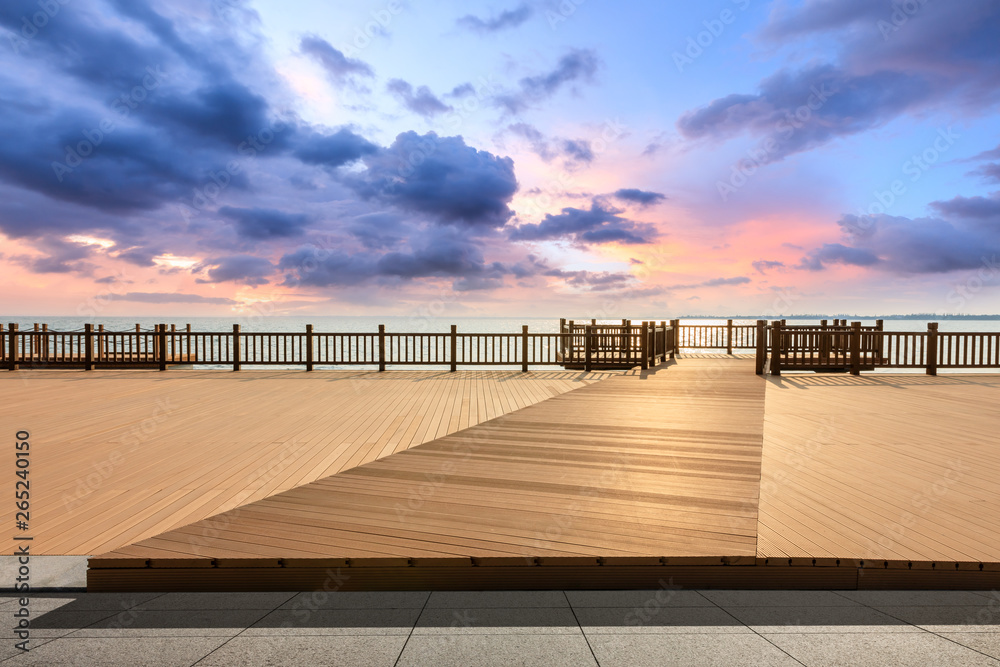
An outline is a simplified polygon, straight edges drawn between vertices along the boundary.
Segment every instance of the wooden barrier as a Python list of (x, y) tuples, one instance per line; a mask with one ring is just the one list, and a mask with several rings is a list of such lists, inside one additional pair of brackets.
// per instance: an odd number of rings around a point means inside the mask
[(784, 371), (859, 372), (880, 368), (924, 369), (932, 376), (940, 369), (1000, 368), (1000, 332), (940, 332), (935, 322), (922, 332), (885, 332), (882, 321), (867, 327), (838, 320), (811, 325), (789, 325), (781, 320), (744, 325), (730, 320), (718, 325), (682, 324), (678, 319), (633, 323), (627, 319), (618, 324), (578, 323), (562, 318), (558, 333), (533, 333), (524, 325), (518, 333), (464, 333), (453, 324), (448, 333), (395, 333), (380, 325), (375, 333), (323, 333), (308, 324), (303, 332), (244, 332), (237, 323), (231, 333), (194, 331), (158, 323), (152, 330), (112, 331), (88, 323), (79, 331), (53, 331), (45, 324), (21, 331), (15, 322), (0, 328), (0, 368), (155, 368), (164, 370), (173, 365), (211, 365), (241, 370), (245, 366), (304, 366), (308, 372), (320, 366), (373, 366), (382, 371), (391, 366), (441, 366), (455, 372), (460, 366), (515, 366), (523, 372), (537, 366), (560, 366), (573, 369), (655, 368), (685, 350), (715, 350), (729, 354), (753, 344), (756, 373), (780, 375)]

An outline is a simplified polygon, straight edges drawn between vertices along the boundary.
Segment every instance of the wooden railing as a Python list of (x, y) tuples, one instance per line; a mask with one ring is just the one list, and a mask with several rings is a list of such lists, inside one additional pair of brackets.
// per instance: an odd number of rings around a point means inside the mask
[(847, 372), (857, 375), (863, 370), (882, 368), (901, 368), (924, 369), (928, 375), (936, 375), (939, 368), (962, 369), (979, 369), (1000, 368), (1000, 332), (938, 332), (938, 323), (929, 323), (926, 331), (910, 332), (886, 332), (879, 320), (874, 327), (862, 327), (859, 321), (848, 327), (843, 324), (812, 326), (787, 326), (778, 321), (768, 325), (763, 321), (758, 321), (757, 328), (762, 343), (757, 347), (757, 373), (779, 375), (784, 371), (804, 370), (808, 371)]
[(165, 369), (171, 365), (216, 365), (240, 370), (243, 366), (304, 366), (308, 371), (320, 366), (421, 366), (457, 367), (488, 366), (557, 366), (586, 370), (616, 368), (651, 368), (685, 350), (745, 350), (753, 341), (757, 374), (796, 371), (858, 372), (880, 368), (924, 369), (933, 376), (939, 368), (957, 369), (1000, 368), (1000, 333), (939, 333), (937, 323), (930, 323), (926, 332), (885, 332), (881, 320), (870, 328), (840, 320), (812, 325), (788, 325), (782, 321), (740, 325), (681, 324), (678, 320), (634, 323), (626, 320), (620, 325), (589, 323), (562, 320), (557, 333), (531, 333), (525, 325), (519, 333), (460, 333), (454, 324), (447, 333), (388, 333), (383, 325), (374, 333), (316, 333), (309, 324), (303, 332), (244, 332), (235, 324), (231, 332), (199, 332), (158, 324), (151, 330), (109, 331), (89, 324), (79, 331), (52, 331), (45, 325), (22, 331), (14, 324), (0, 328), (0, 367), (11, 369), (77, 367), (87, 369), (140, 367)]
[(677, 321), (644, 322), (635, 325), (629, 320), (622, 320), (622, 325), (598, 324), (593, 320), (588, 324), (581, 324), (571, 320), (561, 319), (560, 324), (561, 337), (559, 355), (567, 368), (633, 368), (637, 366), (644, 370), (655, 366), (660, 362), (673, 357), (677, 351)]
[(526, 371), (529, 366), (564, 366), (565, 359), (559, 351), (570, 348), (570, 336), (558, 333), (531, 333), (525, 325), (520, 333), (460, 333), (453, 324), (449, 333), (387, 333), (383, 325), (374, 333), (316, 333), (309, 324), (304, 332), (270, 333), (244, 332), (235, 324), (232, 332), (200, 332), (157, 324), (153, 330), (111, 331), (89, 325), (78, 331), (50, 331), (46, 325), (22, 332), (15, 323), (5, 329), (0, 325), (0, 366), (13, 370), (29, 368), (81, 367), (85, 369), (138, 367), (166, 369), (169, 365), (224, 365), (239, 371), (243, 366), (305, 366), (308, 371), (320, 366), (376, 366), (382, 371), (388, 366), (426, 365), (445, 366), (454, 371), (459, 366), (519, 366)]

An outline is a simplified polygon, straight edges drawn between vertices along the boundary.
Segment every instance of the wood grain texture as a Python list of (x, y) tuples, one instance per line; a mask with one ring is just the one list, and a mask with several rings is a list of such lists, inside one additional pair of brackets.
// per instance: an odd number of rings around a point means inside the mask
[[(18, 429), (31, 433), (31, 529), (33, 554), (86, 555), (100, 553), (150, 537), (437, 438), (599, 380), (606, 375), (561, 371), (543, 371), (524, 374), (512, 371), (411, 371), (378, 373), (363, 371), (264, 371), (180, 370), (168, 373), (140, 371), (24, 371), (0, 373), (0, 430), (11, 438)], [(13, 502), (1, 512), (6, 537), (13, 537)], [(3, 480), (4, 492), (13, 499), (14, 472)]]
[(609, 378), (432, 441), (102, 555), (101, 559), (191, 559), (348, 558), (353, 568), (368, 561), (375, 567), (390, 559), (404, 566), (412, 559), (448, 559), (468, 565), (471, 557), (483, 564), (536, 565), (588, 562), (597, 567), (599, 557), (705, 557), (721, 563), (721, 556), (755, 558), (765, 381), (753, 374), (753, 359), (716, 358), (691, 360)]
[(764, 558), (829, 558), (935, 564), (996, 563), (1000, 555), (1000, 375), (882, 375), (858, 377), (801, 375), (770, 379), (766, 396), (758, 556)]

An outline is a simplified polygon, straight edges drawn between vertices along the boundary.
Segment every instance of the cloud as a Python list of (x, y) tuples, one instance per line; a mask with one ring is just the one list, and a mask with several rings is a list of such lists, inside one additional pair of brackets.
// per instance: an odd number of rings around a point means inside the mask
[(1000, 183), (1000, 163), (991, 163), (982, 166), (971, 172), (971, 175), (975, 175), (980, 177), (989, 182), (993, 182)]
[(812, 251), (800, 261), (799, 268), (815, 271), (823, 270), (828, 264), (837, 263), (865, 267), (872, 266), (880, 262), (879, 256), (866, 249), (850, 247), (839, 243), (827, 243)]
[(726, 286), (733, 286), (746, 284), (751, 282), (750, 278), (743, 276), (738, 277), (710, 279), (699, 283), (689, 284), (679, 284), (668, 286), (664, 289), (671, 290), (676, 290)]
[(758, 162), (776, 162), (792, 154), (821, 146), (839, 137), (849, 136), (882, 126), (901, 116), (939, 109), (973, 115), (989, 113), (1000, 98), (1000, 65), (991, 46), (1000, 30), (1000, 6), (992, 0), (969, 0), (958, 13), (945, 3), (897, 3), (856, 0), (810, 0), (799, 4), (777, 3), (760, 35), (763, 39), (782, 46), (802, 41), (828, 38), (839, 46), (835, 61), (780, 71), (760, 82), (755, 93), (733, 93), (684, 114), (677, 125), (686, 138), (723, 140), (745, 131), (774, 142)]
[(597, 200), (592, 200), (589, 211), (571, 207), (563, 208), (559, 215), (546, 214), (542, 222), (535, 224), (523, 224), (512, 229), (509, 234), (510, 239), (516, 241), (539, 241), (568, 239), (583, 245), (617, 242), (627, 244), (647, 244), (657, 235), (654, 226), (635, 222), (619, 216), (622, 211), (608, 206)]
[(987, 197), (978, 196), (970, 197), (958, 196), (950, 200), (932, 202), (930, 206), (946, 217), (987, 220), (1000, 223), (1000, 190)]
[(219, 209), (218, 213), (234, 222), (239, 235), (248, 239), (261, 240), (297, 236), (301, 235), (310, 221), (308, 215), (288, 213), (272, 209), (256, 208), (240, 208), (225, 206)]
[(589, 143), (585, 140), (563, 140), (560, 145), (561, 151), (571, 162), (578, 163), (591, 163), (594, 159), (595, 155)]
[(473, 15), (467, 15), (456, 20), (458, 25), (481, 34), (492, 33), (520, 26), (532, 16), (534, 10), (527, 4), (523, 4), (514, 9), (507, 10), (492, 18), (483, 19)]
[(118, 300), (147, 303), (182, 303), (201, 304), (224, 305), (236, 305), (238, 302), (232, 299), (223, 297), (209, 297), (193, 294), (170, 293), (129, 292), (121, 295), (114, 295), (114, 298)]
[(753, 268), (760, 274), (766, 274), (768, 270), (784, 268), (786, 266), (782, 261), (762, 260), (752, 261)]
[(462, 137), (439, 137), (434, 131), (423, 135), (410, 131), (398, 135), (392, 145), (385, 149), (362, 157), (365, 171), (346, 175), (341, 181), (365, 199), (391, 205), (402, 211), (427, 216), (436, 223), (457, 223), (476, 228), (501, 227), (515, 214), (508, 206), (518, 188), (513, 161), (466, 145)]
[(568, 166), (573, 166), (590, 163), (595, 159), (595, 155), (589, 141), (582, 139), (568, 139), (554, 138), (550, 139), (534, 126), (524, 122), (507, 125), (507, 129), (515, 134), (528, 140), (531, 150), (548, 163), (560, 155), (564, 158)]
[(378, 147), (366, 139), (343, 127), (334, 134), (327, 135), (316, 132), (300, 133), (296, 140), (296, 146), (293, 151), (293, 155), (306, 164), (319, 165), (330, 168), (337, 168), (355, 162), (365, 156), (378, 152)]
[(401, 216), (394, 214), (381, 212), (362, 215), (355, 218), (353, 222), (347, 227), (347, 231), (367, 249), (374, 250), (389, 249), (401, 243), (407, 230), (403, 226)]
[(320, 287), (359, 285), (373, 280), (404, 282), (425, 278), (454, 278), (453, 288), (462, 291), (477, 289), (490, 289), (501, 286), (503, 276), (513, 271), (499, 262), (487, 262), (478, 246), (450, 230), (432, 229), (419, 238), (419, 245), (409, 250), (366, 255), (322, 250), (314, 246), (303, 246), (282, 257), (277, 266), (286, 271), (285, 285)]
[(206, 260), (193, 269), (196, 273), (207, 270), (207, 278), (199, 278), (196, 282), (203, 283), (236, 282), (252, 286), (256, 286), (269, 283), (267, 277), (273, 273), (275, 268), (269, 260), (256, 256), (243, 254), (229, 256)]
[(402, 79), (391, 79), (387, 85), (387, 90), (395, 95), (404, 105), (408, 109), (424, 117), (431, 117), (452, 110), (450, 106), (445, 104), (432, 93), (428, 87), (422, 85), (415, 92), (412, 85)]
[(580, 81), (591, 82), (599, 66), (599, 61), (595, 51), (577, 49), (571, 51), (561, 58), (553, 70), (545, 74), (520, 79), (518, 92), (499, 96), (495, 100), (500, 107), (513, 114), (517, 114), (531, 106), (551, 98), (565, 86)]
[[(844, 264), (871, 268), (902, 275), (947, 273), (951, 271), (975, 269), (983, 265), (984, 257), (1000, 254), (1000, 224), (983, 224), (977, 212), (970, 223), (934, 217), (910, 218), (885, 215), (867, 216), (844, 215), (838, 223), (851, 245), (839, 243), (827, 243), (807, 253), (797, 268), (815, 271), (822, 270), (831, 264)], [(953, 216), (956, 207), (946, 205), (939, 209)], [(966, 209), (958, 207), (964, 214)]]
[(763, 80), (756, 94), (732, 94), (715, 100), (703, 107), (683, 114), (678, 121), (678, 129), (689, 139), (725, 140), (746, 131), (762, 138), (763, 147), (754, 159), (763, 164), (779, 161), (790, 155), (820, 146), (838, 137), (852, 135), (880, 126), (902, 113), (928, 101), (934, 94), (934, 89), (924, 78), (905, 72), (884, 71), (863, 75), (856, 75), (832, 65), (820, 65), (800, 71), (783, 70)]
[(314, 35), (308, 35), (301, 38), (300, 43), (300, 51), (321, 65), (333, 82), (339, 85), (349, 81), (351, 77), (356, 76), (370, 78), (374, 77), (374, 72), (369, 65), (360, 60), (349, 58), (322, 38)]
[(575, 287), (583, 287), (596, 292), (622, 289), (632, 283), (634, 279), (630, 274), (619, 272), (593, 272), (584, 270), (570, 271), (559, 269), (551, 269), (542, 274), (546, 276), (559, 278), (569, 285)]
[(637, 204), (643, 207), (647, 207), (662, 202), (668, 198), (660, 193), (632, 188), (624, 188), (616, 191), (613, 196), (621, 200)]
[(968, 159), (967, 161), (978, 161), (985, 160), (1000, 159), (1000, 144), (996, 148), (984, 151)]
[(186, 94), (178, 95), (169, 94), (151, 95), (142, 110), (145, 117), (157, 121), (161, 127), (172, 128), (192, 136), (217, 142), (228, 150), (233, 150), (246, 139), (256, 136), (271, 125), (269, 105), (263, 96), (252, 91), (243, 84), (231, 80), (200, 87)]
[(531, 148), (537, 155), (547, 162), (552, 160), (556, 155), (549, 146), (549, 142), (545, 135), (534, 126), (524, 122), (520, 122), (514, 124), (508, 125), (508, 129), (515, 134), (528, 140)]
[(94, 255), (94, 246), (88, 244), (72, 242), (50, 237), (33, 242), (34, 247), (44, 253), (42, 256), (28, 256), (22, 255), (12, 256), (11, 259), (20, 264), (33, 273), (79, 273), (90, 274), (95, 267), (93, 263), (86, 261)]

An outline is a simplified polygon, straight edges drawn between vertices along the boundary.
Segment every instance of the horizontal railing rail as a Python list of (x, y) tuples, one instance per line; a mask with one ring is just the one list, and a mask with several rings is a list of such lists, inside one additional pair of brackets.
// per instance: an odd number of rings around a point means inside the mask
[(906, 332), (884, 331), (882, 321), (878, 321), (875, 327), (863, 327), (856, 321), (849, 328), (839, 324), (831, 326), (787, 326), (778, 321), (768, 325), (760, 320), (756, 328), (770, 338), (768, 342), (761, 342), (757, 349), (757, 373), (779, 375), (785, 370), (848, 371), (856, 375), (862, 371), (882, 368), (924, 369), (928, 375), (936, 375), (939, 369), (1000, 369), (1000, 332), (939, 332), (937, 323), (928, 323), (927, 330)]
[(1000, 332), (939, 332), (937, 323), (929, 323), (927, 331), (886, 332), (881, 321), (870, 327), (838, 320), (812, 325), (787, 325), (782, 321), (748, 324), (683, 324), (678, 320), (614, 324), (581, 323), (561, 319), (558, 333), (536, 333), (524, 326), (520, 332), (496, 333), (459, 332), (454, 324), (448, 333), (388, 333), (381, 324), (377, 332), (316, 333), (309, 324), (304, 332), (244, 332), (235, 324), (231, 332), (208, 332), (157, 324), (151, 331), (137, 325), (134, 331), (111, 331), (88, 324), (80, 331), (54, 331), (43, 325), (21, 331), (15, 323), (0, 329), (0, 367), (9, 369), (79, 367), (86, 369), (139, 367), (164, 369), (173, 365), (225, 366), (238, 370), (244, 366), (305, 366), (308, 371), (316, 367), (373, 366), (438, 366), (454, 371), (459, 367), (518, 366), (526, 372), (530, 366), (558, 366), (588, 370), (603, 368), (651, 368), (685, 350), (723, 350), (756, 349), (756, 372), (779, 375), (783, 371), (859, 371), (880, 368), (923, 369), (932, 376), (939, 369), (1000, 369)]

